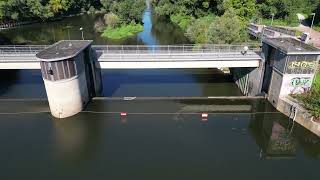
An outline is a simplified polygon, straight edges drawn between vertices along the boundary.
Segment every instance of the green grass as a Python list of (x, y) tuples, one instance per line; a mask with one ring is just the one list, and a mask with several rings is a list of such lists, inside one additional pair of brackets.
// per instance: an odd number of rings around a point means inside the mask
[(121, 25), (121, 26), (116, 28), (108, 27), (104, 30), (101, 36), (105, 38), (114, 39), (121, 39), (133, 36), (137, 34), (138, 33), (143, 31), (143, 27), (141, 24), (137, 24), (131, 23), (132, 24), (125, 25)]
[[(282, 26), (297, 27), (299, 24), (299, 22), (290, 22), (286, 20), (282, 19), (274, 19), (272, 25), (275, 26)], [(269, 26), (267, 25), (271, 25), (272, 19), (262, 19), (261, 24)]]
[(301, 102), (303, 103), (305, 108), (314, 116), (319, 119), (320, 119), (320, 73), (319, 71), (315, 78), (313, 86), (310, 92), (293, 96), (296, 98)]

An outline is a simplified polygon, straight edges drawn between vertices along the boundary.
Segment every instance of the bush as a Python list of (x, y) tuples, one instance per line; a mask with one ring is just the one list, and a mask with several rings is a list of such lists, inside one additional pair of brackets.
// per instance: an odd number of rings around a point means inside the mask
[(170, 16), (170, 20), (174, 23), (178, 25), (181, 29), (185, 31), (194, 19), (192, 16), (181, 14), (175, 14)]
[(217, 17), (215, 21), (210, 25), (208, 33), (208, 40), (210, 43), (217, 44), (227, 44), (238, 43), (246, 41), (248, 37), (244, 23), (240, 21), (238, 17), (232, 9), (227, 11), (221, 17)]
[(294, 95), (295, 99), (296, 98), (303, 103), (305, 108), (314, 116), (317, 118), (320, 118), (320, 73), (318, 73), (315, 78), (313, 86), (311, 91), (310, 92), (298, 95)]
[(208, 32), (210, 24), (214, 21), (215, 17), (212, 15), (208, 16), (206, 16), (198, 19), (196, 20), (187, 28), (186, 35), (190, 40), (196, 43), (201, 43), (199, 44), (207, 43), (208, 41)]
[(140, 24), (131, 23), (127, 25), (121, 25), (120, 27), (116, 28), (108, 27), (106, 28), (101, 36), (106, 38), (113, 39), (121, 39), (126, 38), (132, 36), (133, 36), (138, 33), (142, 31), (143, 31), (143, 26)]
[(103, 32), (104, 28), (105, 30), (105, 25), (102, 19), (101, 17), (101, 19), (99, 18), (96, 22), (95, 20), (94, 27), (95, 32)]
[(96, 9), (92, 6), (91, 5), (87, 13), (88, 14), (94, 14), (96, 10), (94, 10)]
[(111, 12), (112, 13), (105, 14), (104, 17), (104, 21), (106, 25), (113, 28), (118, 27), (118, 26), (120, 23), (120, 18), (115, 14)]

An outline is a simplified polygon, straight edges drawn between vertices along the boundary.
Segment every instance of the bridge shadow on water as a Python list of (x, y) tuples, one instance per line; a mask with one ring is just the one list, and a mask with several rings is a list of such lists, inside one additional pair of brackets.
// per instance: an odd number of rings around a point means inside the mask
[(155, 97), (164, 96), (237, 96), (242, 95), (240, 91), (235, 84), (231, 75), (225, 74), (221, 71), (217, 69), (195, 69), (191, 70), (187, 69), (165, 69), (161, 70), (110, 70), (102, 72), (103, 84), (104, 88), (103, 95), (108, 97), (117, 96), (151, 96)]
[(1, 70), (0, 73), (0, 97), (3, 98), (44, 98), (46, 97), (46, 93), (40, 70)]
[(0, 96), (1, 96), (6, 93), (9, 89), (11, 85), (15, 84), (18, 80), (19, 72), (14, 70), (1, 70), (0, 73), (0, 85), (1, 83), (0, 90)]

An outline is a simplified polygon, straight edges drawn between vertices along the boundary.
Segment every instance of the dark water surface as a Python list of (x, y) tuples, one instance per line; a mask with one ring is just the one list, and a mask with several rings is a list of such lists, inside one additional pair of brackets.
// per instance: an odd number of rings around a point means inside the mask
[[(49, 113), (0, 115), (0, 137), (1, 179), (91, 179), (215, 179), (280, 180), (286, 179), (297, 180), (305, 179), (314, 180), (319, 179), (318, 171), (320, 154), (320, 139), (296, 124), (292, 129), (292, 124), (282, 115), (274, 110), (269, 104), (259, 100), (253, 101), (200, 101), (192, 100), (170, 101), (100, 101), (96, 100), (89, 105), (87, 111), (69, 119), (61, 120), (53, 119)], [(212, 110), (207, 121), (201, 119), (199, 112), (203, 110)], [(129, 111), (128, 117), (122, 119), (118, 113), (110, 112)], [(34, 103), (30, 102), (29, 108)]]
[[(139, 96), (156, 97), (170, 96), (171, 97), (196, 96), (200, 97), (205, 96), (241, 96), (242, 93), (233, 81), (231, 76), (225, 75), (219, 70), (215, 69), (181, 69), (179, 70), (175, 69), (161, 70), (102, 70), (103, 88), (103, 96), (112, 97)], [(40, 70), (2, 70), (0, 73), (0, 99), (17, 98), (46, 98), (46, 94), (45, 89), (41, 75)]]
[[(50, 115), (47, 100), (36, 100), (47, 97), (40, 72), (36, 70), (5, 71), (1, 70), (0, 78), (0, 180), (30, 179), (34, 180), (53, 179), (79, 180), (96, 179), (178, 179), (258, 180), (299, 180), (303, 179), (316, 180), (320, 178), (318, 171), (320, 164), (320, 139), (302, 127), (289, 121), (288, 118), (278, 112), (266, 100), (164, 100), (137, 100), (133, 101), (93, 100), (85, 111), (73, 117), (62, 120), (55, 119)], [(103, 96), (112, 97), (136, 96), (171, 97), (242, 96), (241, 92), (229, 76), (216, 69), (173, 70), (110, 70), (102, 72), (104, 89)], [(1, 44), (50, 44), (61, 39), (81, 39), (81, 33), (78, 29), (83, 26), (85, 38), (94, 40), (94, 44), (176, 44), (189, 43), (180, 29), (161, 18), (152, 16), (151, 11), (147, 9), (144, 16), (144, 31), (135, 36), (124, 40), (116, 41), (101, 38), (99, 33), (95, 32), (94, 25), (102, 17), (96, 16), (78, 16), (54, 22), (30, 25), (0, 32)], [(210, 112), (208, 120), (200, 118), (202, 112)], [(128, 112), (128, 116), (124, 118), (119, 117), (120, 112)]]

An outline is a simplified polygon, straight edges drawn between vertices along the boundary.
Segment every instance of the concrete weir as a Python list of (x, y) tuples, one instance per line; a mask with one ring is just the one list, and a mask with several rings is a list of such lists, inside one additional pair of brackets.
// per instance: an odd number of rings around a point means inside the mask
[[(36, 56), (40, 62), (43, 79), (46, 89), (51, 112), (54, 117), (60, 118), (64, 118), (72, 116), (82, 111), (91, 99), (98, 96), (102, 90), (101, 73), (101, 68), (109, 69), (154, 68), (202, 68), (223, 67), (228, 66), (234, 77), (236, 83), (244, 94), (248, 97), (260, 96), (263, 95), (280, 111), (289, 116), (292, 112), (288, 113), (288, 107), (292, 106), (299, 109), (296, 104), (285, 100), (289, 95), (303, 93), (310, 90), (315, 73), (318, 65), (320, 50), (300, 42), (291, 38), (264, 38), (262, 47), (259, 51), (240, 53), (239, 49), (234, 50), (233, 54), (218, 51), (219, 53), (211, 49), (202, 49), (199, 56), (199, 51), (194, 52), (194, 50), (186, 51), (184, 45), (181, 51), (165, 51), (159, 46), (156, 53), (147, 49), (143, 51), (140, 48), (132, 50), (133, 49), (119, 51), (118, 47), (111, 48), (99, 47), (91, 48), (92, 41), (61, 41), (39, 52)], [(307, 117), (300, 117), (298, 113), (296, 117), (301, 120), (294, 119), (316, 134), (320, 135), (320, 128), (315, 126)], [(188, 66), (189, 61), (194, 62), (194, 66)], [(230, 65), (230, 58), (237, 63)], [(254, 62), (254, 65), (248, 65), (249, 62)], [(203, 61), (208, 59), (210, 59), (210, 63)], [(158, 66), (157, 63), (162, 63), (163, 66)], [(180, 63), (176, 67), (173, 63)], [(200, 67), (199, 64), (204, 63)]]
[(87, 104), (91, 99), (93, 97), (100, 93), (102, 87), (101, 82), (101, 76), (95, 53), (91, 48), (92, 41), (61, 41), (38, 53), (36, 56), (40, 61), (42, 75), (45, 86), (51, 112), (54, 117), (59, 118), (64, 118), (72, 116), (82, 111)]

